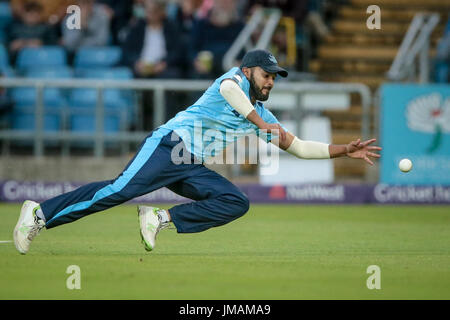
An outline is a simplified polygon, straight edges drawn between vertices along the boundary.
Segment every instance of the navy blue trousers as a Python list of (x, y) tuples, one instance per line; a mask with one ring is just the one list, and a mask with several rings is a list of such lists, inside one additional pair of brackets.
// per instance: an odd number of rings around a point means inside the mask
[(194, 158), (189, 152), (188, 156), (192, 161), (188, 163), (177, 164), (172, 161), (172, 150), (177, 146), (176, 150), (180, 150), (179, 145), (182, 141), (175, 133), (168, 129), (158, 128), (147, 137), (134, 157), (119, 176), (113, 180), (90, 183), (75, 190), (45, 201), (40, 205), (46, 219), (46, 228), (51, 228), (63, 224), (72, 222), (87, 215), (110, 208), (163, 187), (165, 187), (182, 196), (196, 201), (174, 206), (169, 211), (178, 233), (191, 233), (204, 231), (212, 227), (223, 225), (245, 214), (249, 208), (249, 202), (247, 198), (238, 188), (225, 178), (201, 164), (194, 163)]

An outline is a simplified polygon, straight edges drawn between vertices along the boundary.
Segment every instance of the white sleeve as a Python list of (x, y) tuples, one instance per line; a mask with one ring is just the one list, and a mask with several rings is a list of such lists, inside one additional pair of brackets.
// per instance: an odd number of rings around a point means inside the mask
[(250, 112), (254, 110), (254, 108), (248, 98), (237, 83), (230, 79), (225, 79), (220, 86), (220, 92), (225, 99), (238, 113), (242, 115), (246, 118)]
[(286, 151), (300, 158), (307, 159), (329, 159), (330, 157), (329, 149), (329, 145), (325, 143), (318, 142), (312, 141), (303, 141), (296, 137), (295, 136), (293, 141)]

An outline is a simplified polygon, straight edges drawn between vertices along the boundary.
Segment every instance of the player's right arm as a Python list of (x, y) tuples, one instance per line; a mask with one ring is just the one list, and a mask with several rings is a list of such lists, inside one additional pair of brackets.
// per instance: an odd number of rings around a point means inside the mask
[[(379, 158), (379, 155), (370, 151), (381, 150), (381, 148), (374, 146), (368, 146), (376, 140), (373, 139), (363, 142), (358, 141), (353, 141), (346, 145), (336, 145), (313, 141), (308, 141), (302, 140), (290, 133), (285, 131), (279, 123), (274, 122), (270, 123), (265, 121), (256, 111), (248, 98), (237, 83), (231, 79), (226, 79), (221, 83), (220, 92), (226, 100), (237, 112), (241, 114), (248, 120), (255, 124), (259, 129), (264, 130), (268, 133), (276, 133), (281, 139), (274, 139), (270, 142), (274, 143), (282, 149), (301, 159), (327, 159), (345, 156), (362, 159), (370, 164), (373, 164), (367, 156)], [(267, 113), (269, 118), (274, 118), (271, 113)]]
[(275, 133), (279, 134), (282, 142), (286, 141), (286, 133), (284, 129), (277, 123), (267, 123), (260, 117), (256, 111), (248, 98), (238, 84), (234, 80), (230, 79), (225, 79), (220, 86), (220, 92), (230, 106), (234, 108), (238, 113), (242, 115), (248, 120), (256, 125), (259, 129), (267, 131), (269, 133), (275, 132)]

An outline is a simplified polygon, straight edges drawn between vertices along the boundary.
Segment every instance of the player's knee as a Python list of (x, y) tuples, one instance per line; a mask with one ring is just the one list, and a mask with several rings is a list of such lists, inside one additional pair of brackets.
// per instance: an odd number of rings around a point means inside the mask
[(236, 194), (236, 206), (237, 206), (235, 214), (238, 216), (242, 216), (246, 213), (248, 212), (250, 204), (248, 199), (247, 196), (242, 193), (238, 194)]
[(241, 192), (237, 190), (235, 192), (231, 192), (225, 193), (221, 195), (215, 199), (221, 211), (220, 219), (227, 223), (236, 219), (244, 215), (249, 209), (249, 201), (246, 195)]

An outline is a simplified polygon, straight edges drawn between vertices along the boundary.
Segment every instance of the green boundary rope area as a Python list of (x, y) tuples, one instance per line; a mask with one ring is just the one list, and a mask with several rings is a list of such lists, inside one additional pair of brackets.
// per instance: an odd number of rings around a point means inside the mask
[[(177, 234), (175, 230), (163, 230), (158, 236), (155, 250), (148, 254), (140, 242), (135, 205), (122, 205), (106, 211), (88, 216), (74, 223), (43, 231), (34, 241), (28, 255), (20, 255), (11, 243), (0, 243), (0, 299), (162, 299), (166, 300), (189, 299), (270, 299), (280, 300), (299, 299), (450, 299), (450, 218), (448, 206), (315, 206), (289, 205), (253, 205), (245, 216), (224, 226), (196, 234)], [(0, 240), (10, 240), (20, 209), (20, 204), (1, 204)], [(368, 283), (376, 284), (373, 271), (367, 274), (368, 266), (379, 266), (379, 289), (368, 289)], [(73, 265), (79, 267), (79, 289), (75, 289), (76, 281)]]

